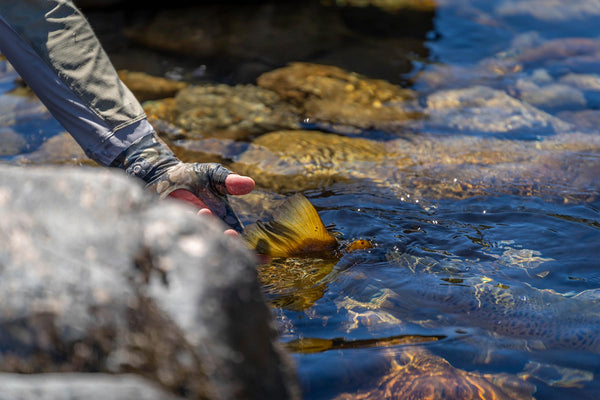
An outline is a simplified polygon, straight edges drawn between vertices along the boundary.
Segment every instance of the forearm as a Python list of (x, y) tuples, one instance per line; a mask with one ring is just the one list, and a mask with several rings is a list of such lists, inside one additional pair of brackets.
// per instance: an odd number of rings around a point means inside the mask
[[(241, 232), (243, 228), (227, 199), (228, 191), (225, 181), (231, 172), (219, 164), (183, 163), (156, 137), (140, 104), (121, 81), (87, 21), (70, 0), (2, 0), (0, 4), (0, 50), (55, 117), (75, 139), (89, 156), (102, 165), (117, 167), (145, 181), (147, 189), (163, 198), (180, 190), (188, 192), (195, 196), (201, 206), (209, 209), (236, 231)], [(242, 184), (249, 193), (255, 183), (247, 177)]]
[(0, 49), (21, 76), (60, 123), (75, 139), (89, 156), (102, 165), (109, 165), (137, 139), (152, 133), (153, 129), (146, 119), (144, 111), (137, 100), (121, 81), (88, 22), (70, 0), (15, 0), (0, 2)]

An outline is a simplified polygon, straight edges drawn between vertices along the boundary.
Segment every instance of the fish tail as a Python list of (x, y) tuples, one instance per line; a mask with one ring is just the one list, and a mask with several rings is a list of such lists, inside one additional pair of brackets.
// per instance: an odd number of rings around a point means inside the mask
[(246, 241), (257, 253), (273, 257), (290, 257), (329, 252), (337, 248), (337, 240), (328, 232), (316, 210), (307, 198), (298, 192), (284, 201), (275, 211), (269, 221), (263, 222), (259, 221), (246, 227), (242, 235)]

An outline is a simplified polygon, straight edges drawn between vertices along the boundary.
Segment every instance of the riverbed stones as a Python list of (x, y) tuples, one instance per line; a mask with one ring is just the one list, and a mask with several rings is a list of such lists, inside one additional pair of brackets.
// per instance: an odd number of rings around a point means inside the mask
[(4, 299), (0, 307), (0, 371), (25, 373), (104, 372), (119, 375), (126, 372), (143, 376), (173, 394), (190, 398), (228, 399), (233, 398), (299, 398), (292, 364), (280, 347), (270, 312), (262, 296), (256, 274), (254, 257), (240, 240), (223, 235), (224, 225), (217, 220), (198, 218), (192, 210), (178, 203), (157, 200), (142, 190), (140, 184), (116, 170), (79, 167), (28, 168), (1, 166), (0, 174), (0, 288)]
[(39, 148), (29, 153), (21, 154), (12, 160), (16, 164), (54, 165), (84, 165), (97, 166), (98, 164), (87, 156), (83, 150), (70, 134), (63, 132), (45, 140)]
[(141, 102), (158, 99), (172, 97), (179, 91), (188, 86), (186, 82), (177, 81), (161, 77), (150, 75), (142, 72), (125, 70), (119, 70), (118, 73), (119, 77), (133, 93), (137, 99)]
[(0, 127), (0, 156), (6, 156), (19, 154), (27, 149), (28, 145), (27, 141), (23, 137), (13, 130), (9, 128)]
[(454, 132), (475, 133), (497, 135), (506, 135), (512, 132), (518, 132), (520, 136), (527, 134), (532, 137), (566, 131), (570, 128), (569, 124), (526, 103), (522, 102), (502, 91), (483, 86), (476, 86), (467, 88), (443, 90), (430, 95), (427, 100), (427, 118), (425, 125), (433, 129), (437, 129)]
[(235, 158), (232, 168), (240, 173), (253, 176), (258, 185), (278, 192), (301, 191), (352, 179), (354, 170), (359, 169), (361, 165), (366, 168), (385, 157), (385, 148), (381, 143), (361, 138), (354, 138), (314, 131), (295, 130), (274, 132), (258, 137), (245, 151)]
[(390, 350), (386, 352), (390, 365), (388, 372), (372, 385), (371, 389), (362, 390), (356, 393), (346, 393), (336, 396), (335, 400), (361, 400), (386, 398), (409, 399), (427, 398), (432, 399), (454, 399), (459, 400), (490, 398), (501, 400), (524, 399), (534, 399), (535, 386), (518, 377), (507, 374), (482, 374), (457, 369), (446, 360), (433, 354), (424, 348), (407, 346), (395, 351)]
[[(162, 129), (162, 133), (171, 139), (184, 138), (198, 138), (215, 136), (223, 138), (231, 138), (240, 139), (265, 133), (270, 131), (284, 129), (293, 129), (299, 127), (300, 118), (295, 107), (281, 101), (280, 96), (272, 91), (252, 85), (241, 85), (231, 86), (223, 84), (207, 84), (190, 87), (179, 92), (174, 99), (151, 103), (145, 106), (146, 111), (152, 119), (165, 121), (173, 125), (176, 129)], [(157, 126), (160, 132), (162, 126)]]
[(402, 121), (421, 116), (417, 110), (411, 111), (409, 100), (415, 99), (412, 91), (379, 79), (371, 79), (356, 73), (346, 71), (338, 67), (325, 65), (295, 62), (286, 67), (267, 72), (256, 79), (259, 86), (275, 91), (286, 101), (295, 105), (300, 109), (300, 113), (309, 123), (313, 122), (345, 125), (362, 129), (390, 129)]
[(170, 139), (214, 137), (241, 139), (283, 129), (299, 129), (302, 124), (323, 124), (333, 131), (356, 132), (363, 130), (373, 130), (400, 131), (405, 120), (419, 117), (421, 113), (414, 101), (414, 92), (382, 80), (372, 79), (332, 66), (304, 63), (294, 63), (289, 66), (271, 71), (260, 76), (256, 85), (240, 85), (210, 84), (198, 85), (181, 90), (174, 98), (145, 104), (145, 109), (152, 121), (165, 121), (171, 125), (171, 129), (163, 129), (161, 125), (155, 124), (157, 129)]

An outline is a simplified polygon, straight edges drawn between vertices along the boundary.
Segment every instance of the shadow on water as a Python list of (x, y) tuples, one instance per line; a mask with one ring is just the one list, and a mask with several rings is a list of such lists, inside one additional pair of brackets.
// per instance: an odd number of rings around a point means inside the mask
[[(432, 1), (413, 2), (397, 9), (385, 10), (372, 6), (337, 6), (335, 2), (313, 0), (300, 3), (293, 1), (184, 1), (178, 0), (168, 5), (136, 1), (123, 3), (113, 8), (104, 9), (88, 8), (86, 13), (117, 68), (139, 70), (162, 76), (166, 75), (193, 81), (215, 81), (233, 84), (254, 82), (261, 73), (283, 66), (292, 61), (302, 61), (334, 65), (372, 77), (399, 83), (404, 82), (404, 76), (415, 68), (414, 60), (425, 60), (429, 56), (424, 44), (425, 36), (432, 30), (436, 4)], [(372, 62), (384, 58), (387, 62)], [(118, 35), (126, 32), (125, 37)]]

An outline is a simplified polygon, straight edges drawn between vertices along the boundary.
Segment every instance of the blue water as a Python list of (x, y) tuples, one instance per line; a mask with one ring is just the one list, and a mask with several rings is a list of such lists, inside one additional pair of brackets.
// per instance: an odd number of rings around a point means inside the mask
[[(427, 210), (413, 203), (399, 202), (397, 198), (363, 188), (311, 196), (325, 223), (332, 225), (347, 238), (369, 238), (377, 246), (372, 250), (349, 254), (337, 263), (324, 296), (303, 312), (282, 310), (284, 340), (303, 338), (341, 338), (355, 345), (296, 356), (306, 399), (331, 399), (342, 393), (369, 392), (390, 369), (389, 350), (400, 355), (408, 345), (359, 348), (366, 338), (387, 338), (403, 335), (437, 335), (444, 338), (432, 343), (415, 344), (450, 362), (454, 367), (473, 372), (519, 374), (536, 387), (536, 399), (594, 399), (600, 392), (600, 350), (597, 339), (600, 328), (600, 209), (597, 184), (591, 180), (584, 190), (592, 200), (579, 202), (559, 201), (546, 195), (518, 196), (503, 194), (459, 200), (434, 200)], [(554, 79), (573, 73), (598, 75), (599, 53), (576, 56), (541, 55), (538, 60), (520, 63), (518, 73), (486, 74), (478, 66), (488, 61), (518, 59), (517, 42), (530, 40), (542, 45), (551, 40), (573, 38), (600, 39), (600, 10), (560, 21), (541, 21), (529, 15), (498, 16), (496, 11), (508, 1), (444, 1), (436, 13), (433, 32), (426, 44), (431, 56), (427, 63), (417, 65), (420, 72), (443, 66), (464, 69), (456, 74), (460, 79), (441, 83), (441, 88), (457, 88), (480, 84), (506, 91), (520, 78), (530, 76), (542, 68)], [(598, 88), (584, 88), (586, 105), (549, 107), (544, 110), (557, 116), (570, 109), (598, 111)], [(512, 132), (504, 138), (512, 140), (540, 140), (554, 132)], [(579, 156), (594, 161), (582, 174), (600, 174), (597, 151)], [(549, 192), (575, 193), (581, 190), (574, 183), (561, 186), (548, 182)], [(439, 89), (415, 77), (413, 86), (425, 94)], [(377, 309), (365, 305), (391, 293)], [(499, 297), (477, 297), (477, 290), (499, 293)], [(347, 297), (364, 303), (348, 310)], [(600, 133), (596, 126), (587, 130), (592, 136)], [(514, 298), (503, 304), (503, 294)]]
[[(378, 338), (383, 339), (400, 335), (433, 335), (445, 337), (435, 343), (419, 344), (458, 368), (483, 373), (521, 373), (529, 362), (551, 365), (557, 375), (562, 367), (593, 374), (593, 379), (577, 383), (578, 388), (555, 386), (549, 379), (529, 378), (537, 387), (536, 398), (592, 398), (599, 388), (600, 360), (598, 342), (589, 348), (584, 344), (552, 339), (554, 335), (574, 329), (596, 339), (600, 321), (600, 303), (597, 292), (591, 299), (579, 299), (576, 295), (586, 290), (598, 289), (600, 282), (600, 272), (597, 261), (600, 256), (599, 202), (571, 205), (550, 203), (536, 197), (524, 198), (510, 196), (480, 197), (457, 201), (439, 201), (435, 212), (425, 212), (416, 207), (399, 207), (396, 199), (373, 199), (370, 195), (342, 194), (325, 198), (313, 197), (325, 223), (333, 223), (345, 237), (370, 238), (378, 246), (368, 252), (347, 254), (335, 267), (343, 270), (328, 284), (326, 294), (308, 310), (302, 312), (282, 311), (288, 320), (283, 339), (292, 340), (303, 337), (340, 338), (350, 341)], [(335, 349), (314, 354), (295, 355), (307, 398), (322, 399), (333, 398), (335, 394), (363, 389), (387, 371), (381, 348)], [(494, 308), (489, 299), (481, 299), (481, 311), (473, 310), (474, 297), (473, 288), (483, 279), (489, 280), (490, 287), (502, 283), (505, 292), (517, 297), (522, 302), (487, 313), (486, 309)], [(356, 321), (354, 312), (367, 312), (367, 307), (345, 310), (339, 303), (341, 299), (349, 297), (366, 303), (386, 292), (395, 293), (378, 311), (381, 319), (371, 325), (364, 320)], [(528, 323), (520, 319), (538, 318), (540, 325), (547, 325), (547, 335), (508, 332), (496, 328), (501, 323)], [(535, 261), (512, 264), (501, 256), (512, 249), (533, 249), (546, 260), (536, 265)], [(389, 253), (402, 257), (410, 263), (420, 258), (413, 272), (406, 262), (397, 262)], [(543, 341), (545, 349), (530, 349), (531, 341)], [(391, 346), (394, 351), (401, 352), (403, 348)]]

